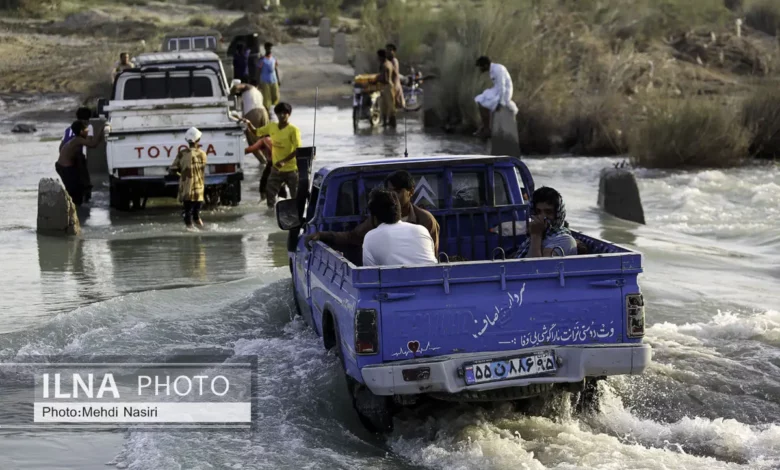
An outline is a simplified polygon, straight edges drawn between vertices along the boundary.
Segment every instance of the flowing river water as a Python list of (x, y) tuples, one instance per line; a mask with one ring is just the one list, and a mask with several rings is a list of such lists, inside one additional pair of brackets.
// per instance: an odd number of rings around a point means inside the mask
[[(37, 135), (10, 135), (10, 119), (0, 123), (0, 264), (4, 273), (0, 299), (0, 363), (35, 354), (117, 356), (153, 352), (165, 354), (194, 348), (258, 356), (259, 421), (256, 432), (80, 432), (0, 431), (0, 469), (202, 469), (355, 468), (516, 469), (521, 468), (780, 469), (780, 167), (764, 165), (726, 171), (638, 172), (648, 224), (640, 227), (601, 214), (596, 205), (599, 170), (620, 158), (526, 158), (537, 183), (559, 188), (565, 199), (572, 228), (643, 251), (645, 272), (640, 279), (647, 304), (647, 342), (653, 346), (653, 364), (643, 376), (610, 379), (601, 388), (604, 406), (599, 414), (575, 417), (564, 403), (538, 416), (524, 416), (507, 407), (450, 406), (400, 416), (392, 435), (380, 438), (364, 432), (351, 408), (335, 356), (326, 353), (314, 333), (294, 317), (284, 235), (257, 196), (258, 165), (248, 160), (241, 206), (205, 212), (206, 231), (186, 232), (172, 202), (156, 203), (139, 214), (108, 211), (108, 191), (100, 187), (83, 223), (83, 236), (68, 240), (35, 235), (38, 179), (54, 176), (56, 140), (68, 122), (43, 122)], [(352, 132), (350, 111), (327, 108), (318, 110), (316, 166), (336, 162), (403, 156), (404, 132)], [(483, 152), (473, 141), (423, 134), (417, 122), (410, 121), (408, 139), (409, 156)], [(292, 117), (308, 143), (312, 140), (313, 109), (296, 109)], [(1, 409), (0, 414), (30, 413), (26, 410)], [(72, 110), (72, 103), (46, 105)]]

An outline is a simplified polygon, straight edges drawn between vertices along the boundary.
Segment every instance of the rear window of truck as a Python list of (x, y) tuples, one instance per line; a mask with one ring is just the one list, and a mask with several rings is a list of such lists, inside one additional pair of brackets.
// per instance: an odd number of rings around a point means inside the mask
[(166, 77), (145, 77), (142, 84), (141, 77), (134, 77), (130, 78), (125, 82), (122, 100), (162, 99), (169, 98), (202, 97), (211, 97), (216, 95), (209, 77), (197, 77), (188, 77), (169, 77), (166, 84)]
[[(452, 170), (452, 185), (449, 189), (446, 175), (442, 171), (419, 173), (413, 172), (415, 182), (415, 191), (412, 197), (412, 202), (419, 207), (428, 210), (445, 209), (448, 191), (452, 191), (452, 207), (456, 209), (478, 208), (488, 206), (504, 206), (512, 204), (509, 182), (505, 173), (498, 170), (493, 170), (493, 182), (494, 202), (488, 199), (488, 173), (484, 170)], [(359, 178), (352, 178), (341, 181), (335, 187), (336, 193), (334, 216), (341, 217), (358, 215), (367, 212), (368, 196), (373, 188), (384, 186), (384, 177), (374, 177), (363, 178), (364, 191), (361, 195), (359, 188)]]

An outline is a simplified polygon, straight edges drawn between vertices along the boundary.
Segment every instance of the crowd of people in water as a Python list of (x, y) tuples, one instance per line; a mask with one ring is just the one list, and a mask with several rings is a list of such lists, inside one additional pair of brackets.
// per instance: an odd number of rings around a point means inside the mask
[[(265, 54), (254, 62), (258, 70), (249, 70), (250, 50), (242, 44), (238, 44), (233, 59), (234, 80), (231, 84), (230, 95), (240, 97), (248, 144), (244, 154), (253, 154), (264, 167), (259, 189), (269, 208), (273, 210), (278, 196), (293, 198), (297, 195), (299, 177), (296, 156), (301, 144), (300, 130), (290, 122), (293, 106), (280, 100), (280, 74), (272, 43), (264, 43)], [(343, 249), (360, 249), (364, 265), (396, 265), (436, 263), (439, 244), (439, 226), (433, 214), (412, 203), (415, 183), (411, 173), (401, 169), (388, 176), (383, 187), (371, 191), (368, 204), (370, 217), (349, 232), (316, 232), (305, 237), (307, 244), (318, 240)], [(559, 192), (543, 186), (535, 191), (531, 199), (531, 217), (527, 226), (527, 237), (514, 255), (518, 258), (578, 254), (578, 244), (567, 227), (565, 205)], [(89, 122), (93, 111), (83, 107), (76, 112), (76, 119), (64, 134), (55, 168), (76, 206), (90, 200), (92, 187), (86, 163), (86, 147), (97, 147), (109, 126), (104, 127), (95, 135)], [(183, 204), (182, 217), (187, 227), (204, 226), (200, 214), (204, 199), (207, 156), (200, 146), (201, 132), (193, 126), (185, 134), (186, 148), (179, 151), (168, 171), (179, 177), (178, 200)], [(482, 55), (475, 63), (481, 72), (490, 74), (493, 85), (475, 98), (483, 124), (475, 135), (489, 136), (491, 116), (502, 106), (517, 114), (517, 107), (512, 100), (513, 86), (511, 78), (505, 67)], [(388, 44), (377, 52), (379, 67), (377, 81), (381, 86), (382, 124), (396, 126), (396, 109), (405, 107), (397, 49), (393, 44)], [(112, 70), (112, 81), (121, 71), (135, 67), (124, 51)]]

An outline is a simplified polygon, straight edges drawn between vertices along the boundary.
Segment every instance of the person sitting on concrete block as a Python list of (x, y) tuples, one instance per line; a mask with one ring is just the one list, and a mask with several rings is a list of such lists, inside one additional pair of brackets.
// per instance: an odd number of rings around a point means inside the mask
[(512, 101), (513, 89), (513, 84), (511, 76), (505, 66), (496, 63), (492, 63), (489, 57), (485, 56), (481, 56), (476, 60), (476, 65), (482, 73), (488, 72), (493, 83), (492, 87), (484, 91), (474, 99), (479, 106), (481, 119), (481, 125), (478, 131), (473, 135), (485, 138), (490, 137), (490, 126), (491, 114), (496, 112), (500, 107), (507, 107), (515, 116), (518, 111), (516, 104)]

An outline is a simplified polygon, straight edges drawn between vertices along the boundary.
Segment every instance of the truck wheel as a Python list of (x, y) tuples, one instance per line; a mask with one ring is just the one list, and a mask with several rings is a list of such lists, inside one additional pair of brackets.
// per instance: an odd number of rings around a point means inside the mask
[(583, 383), (578, 393), (572, 395), (573, 405), (578, 413), (587, 414), (598, 413), (600, 410), (600, 395), (598, 389), (598, 383), (604, 379), (592, 377), (587, 377)]
[(129, 211), (131, 202), (130, 195), (127, 188), (121, 186), (112, 181), (109, 188), (110, 196), (110, 206), (120, 211)]
[(353, 406), (361, 422), (366, 429), (374, 433), (388, 433), (393, 431), (393, 403), (391, 397), (374, 395), (368, 388), (347, 374), (345, 362), (342, 354), (340, 334), (337, 328), (335, 335), (336, 335), (336, 354), (339, 360), (345, 378), (348, 391), (352, 399)]
[(380, 123), (381, 114), (379, 99), (373, 102), (370, 111), (370, 121), (372, 128), (377, 127)]
[(133, 211), (138, 211), (144, 209), (146, 205), (142, 205), (142, 197), (139, 195), (133, 195), (132, 200)]
[(210, 188), (205, 190), (204, 195), (204, 205), (208, 206), (212, 206), (218, 204), (220, 200), (220, 194)]

